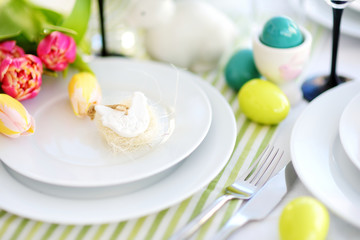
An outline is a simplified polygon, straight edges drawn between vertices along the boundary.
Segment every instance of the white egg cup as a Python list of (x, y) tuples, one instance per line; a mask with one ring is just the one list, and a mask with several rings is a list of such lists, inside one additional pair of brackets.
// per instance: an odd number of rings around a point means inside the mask
[(253, 48), (254, 60), (257, 68), (263, 77), (279, 86), (287, 96), (291, 105), (295, 105), (302, 97), (302, 95), (300, 87), (296, 80), (302, 72), (309, 58), (312, 44), (312, 37), (310, 32), (304, 28), (300, 27), (301, 32), (305, 40), (300, 45), (289, 48), (276, 48), (265, 45), (260, 40), (260, 35), (261, 31), (256, 31), (253, 37)]

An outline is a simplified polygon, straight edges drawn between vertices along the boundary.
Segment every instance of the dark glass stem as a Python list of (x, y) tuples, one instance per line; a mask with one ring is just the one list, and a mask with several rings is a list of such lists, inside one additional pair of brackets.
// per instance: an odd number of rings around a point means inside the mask
[(332, 53), (331, 70), (329, 82), (331, 87), (335, 86), (341, 83), (341, 81), (338, 77), (336, 73), (337, 54), (338, 50), (339, 41), (340, 33), (340, 26), (343, 9), (339, 9), (333, 8), (333, 29), (332, 36), (333, 40), (332, 47)]
[(104, 0), (98, 0), (99, 9), (100, 25), (101, 37), (102, 45), (101, 52), (101, 56), (107, 56), (108, 54), (106, 44), (106, 33), (105, 28), (104, 11)]

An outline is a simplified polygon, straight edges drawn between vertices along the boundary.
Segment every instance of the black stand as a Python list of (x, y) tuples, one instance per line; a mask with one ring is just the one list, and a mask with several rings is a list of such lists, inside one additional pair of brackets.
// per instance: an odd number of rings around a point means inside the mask
[(105, 26), (104, 7), (104, 0), (98, 0), (99, 10), (100, 23), (100, 27), (102, 46), (100, 56), (104, 57), (111, 56), (119, 56), (123, 57), (125, 55), (113, 53), (109, 53), (107, 49), (106, 33)]

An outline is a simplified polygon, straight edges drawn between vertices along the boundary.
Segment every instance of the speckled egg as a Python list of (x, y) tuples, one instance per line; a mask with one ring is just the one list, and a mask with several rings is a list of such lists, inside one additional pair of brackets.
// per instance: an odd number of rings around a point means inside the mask
[(263, 28), (263, 30), (260, 36), (260, 41), (264, 44), (270, 47), (277, 48), (289, 48), (297, 46), (301, 44), (304, 40), (303, 36), (297, 24), (291, 19), (287, 17), (282, 16), (274, 17), (267, 21)]
[(249, 49), (243, 49), (238, 51), (231, 57), (226, 66), (225, 71), (225, 79), (228, 85), (232, 88), (237, 91), (247, 82), (252, 79), (261, 77), (257, 69), (255, 64), (253, 55), (253, 51)]
[(271, 125), (280, 123), (287, 116), (290, 109), (290, 104), (286, 96), (278, 86), (266, 80), (258, 79), (252, 79), (245, 84), (240, 90), (238, 94), (238, 99), (240, 107), (243, 113), (251, 120), (258, 123), (262, 124)]

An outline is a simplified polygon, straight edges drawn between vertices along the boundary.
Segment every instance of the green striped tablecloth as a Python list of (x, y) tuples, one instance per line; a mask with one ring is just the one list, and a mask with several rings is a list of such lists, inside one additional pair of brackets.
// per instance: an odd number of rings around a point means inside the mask
[[(137, 239), (166, 239), (193, 218), (206, 206), (216, 199), (222, 192), (225, 186), (233, 182), (242, 171), (242, 165), (248, 165), (271, 140), (276, 132), (278, 126), (266, 126), (256, 124), (246, 119), (239, 108), (235, 92), (226, 85), (223, 74), (223, 70), (226, 62), (226, 59), (216, 70), (202, 75), (203, 80), (209, 82), (220, 91), (227, 100), (232, 108), (236, 118), (238, 133), (235, 148), (226, 166), (215, 179), (214, 179), (204, 188), (189, 198), (169, 208), (152, 215), (144, 216), (140, 218), (116, 223), (97, 225), (87, 225), (83, 226), (73, 225), (61, 225), (35, 221), (17, 216), (0, 209), (0, 239), (22, 239), (26, 240), (35, 239), (57, 239), (62, 240), (79, 239), (124, 239), (128, 240)], [(221, 225), (225, 223), (238, 207), (237, 201), (233, 201), (228, 204), (199, 231), (194, 237), (194, 239), (207, 239), (215, 233)], [(312, 33), (316, 44), (323, 30), (315, 25), (306, 26)], [(245, 33), (234, 47), (234, 51), (239, 48), (249, 45), (249, 33)]]

